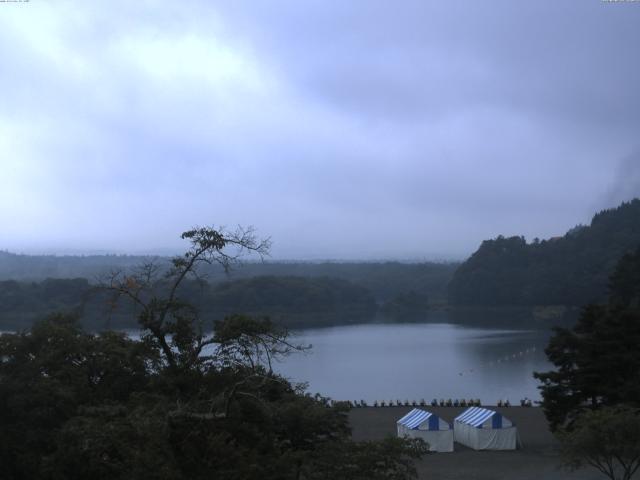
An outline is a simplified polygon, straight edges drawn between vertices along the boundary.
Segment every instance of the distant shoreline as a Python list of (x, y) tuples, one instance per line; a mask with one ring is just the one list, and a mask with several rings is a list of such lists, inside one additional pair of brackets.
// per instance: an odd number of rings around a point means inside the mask
[[(523, 330), (548, 330), (556, 326), (570, 326), (574, 324), (581, 309), (562, 306), (543, 307), (539, 306), (525, 307), (520, 306), (508, 307), (480, 307), (439, 305), (438, 307), (412, 317), (400, 318), (392, 318), (378, 313), (368, 319), (359, 318), (354, 321), (345, 321), (344, 316), (336, 318), (319, 314), (305, 316), (305, 321), (298, 321), (296, 317), (291, 315), (268, 315), (275, 323), (284, 327), (293, 332), (329, 328), (369, 325), (418, 324), (432, 324), (445, 323), (469, 327)], [(23, 323), (24, 319), (17, 316), (14, 320), (8, 315), (0, 320), (0, 332), (8, 333), (22, 330), (28, 326)], [(135, 331), (136, 319), (125, 325), (114, 316), (111, 328), (102, 329), (86, 327), (87, 331), (95, 333), (110, 329), (117, 331)], [(246, 315), (263, 316), (255, 312), (247, 312)], [(34, 318), (29, 322), (35, 322), (40, 318)], [(205, 320), (212, 323), (213, 318)]]

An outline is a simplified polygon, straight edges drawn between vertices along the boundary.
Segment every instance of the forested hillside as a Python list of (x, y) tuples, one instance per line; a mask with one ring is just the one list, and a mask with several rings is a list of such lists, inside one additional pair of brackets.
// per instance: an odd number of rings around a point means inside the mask
[[(408, 263), (393, 261), (381, 262), (280, 262), (248, 263), (240, 266), (231, 272), (231, 279), (248, 278), (258, 276), (278, 276), (327, 277), (343, 279), (368, 289), (378, 302), (384, 302), (392, 299), (397, 296), (411, 291), (415, 291), (428, 296), (432, 303), (440, 303), (446, 301), (447, 291), (447, 286), (457, 268), (460, 264), (456, 262), (438, 263), (434, 262), (424, 262)], [(222, 281), (229, 280), (218, 270), (207, 272), (211, 281)]]
[[(232, 314), (250, 314), (258, 316), (269, 316), (280, 325), (294, 328), (299, 327), (354, 323), (371, 321), (379, 309), (369, 290), (345, 280), (325, 277), (318, 278), (262, 276), (246, 279), (210, 284), (203, 281), (186, 281), (182, 283), (178, 292), (181, 299), (194, 306), (209, 328), (214, 322)], [(76, 313), (86, 329), (138, 328), (134, 306), (122, 301), (114, 308), (107, 292), (90, 284), (86, 279), (48, 279), (41, 282), (0, 281), (0, 331), (26, 328), (53, 312)], [(163, 286), (159, 284), (158, 289), (162, 292)]]
[(608, 280), (620, 258), (640, 246), (640, 200), (635, 199), (616, 208), (597, 212), (589, 226), (578, 226), (567, 232), (563, 237), (527, 243), (523, 237), (500, 237), (483, 242), (478, 250), (455, 272), (448, 289), (449, 301), (455, 305), (474, 305), (485, 306), (508, 305), (581, 305), (605, 300), (608, 292)]
[[(236, 265), (228, 275), (222, 270), (213, 266), (202, 269), (202, 274), (211, 284), (233, 280), (264, 276), (328, 277), (343, 279), (366, 288), (372, 293), (378, 302), (383, 302), (410, 291), (415, 291), (428, 296), (432, 302), (442, 302), (446, 300), (446, 287), (459, 263), (446, 263), (424, 262), (413, 263), (393, 262), (338, 262), (267, 261), (263, 262), (252, 262)], [(169, 257), (152, 257), (121, 255), (64, 256), (44, 255), (21, 255), (0, 251), (0, 280), (11, 280), (37, 282), (47, 279), (85, 278), (94, 283), (114, 270), (125, 270), (151, 260), (161, 265), (169, 266)]]
[(256, 315), (269, 315), (279, 323), (292, 326), (317, 323), (319, 319), (324, 319), (325, 323), (352, 323), (371, 320), (378, 308), (369, 290), (345, 280), (327, 277), (308, 278), (289, 276), (261, 276), (221, 283), (213, 287), (207, 299), (205, 310), (221, 318), (228, 314), (241, 313)]

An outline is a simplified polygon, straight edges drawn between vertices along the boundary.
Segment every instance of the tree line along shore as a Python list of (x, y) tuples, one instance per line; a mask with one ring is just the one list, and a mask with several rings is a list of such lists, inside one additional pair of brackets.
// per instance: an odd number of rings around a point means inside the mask
[[(574, 322), (582, 305), (605, 301), (609, 290), (609, 279), (619, 259), (640, 245), (640, 200), (635, 199), (616, 208), (597, 213), (589, 225), (577, 225), (563, 236), (528, 242), (522, 237), (499, 237), (483, 242), (477, 251), (464, 262), (258, 262), (239, 265), (228, 275), (219, 269), (203, 266), (201, 279), (181, 284), (181, 294), (211, 321), (232, 313), (267, 315), (283, 326), (299, 328), (378, 321), (429, 321), (429, 312), (447, 312), (452, 321), (468, 321), (472, 316), (479, 325), (502, 318), (516, 326), (531, 327)], [(117, 309), (106, 308), (110, 302), (94, 286), (114, 272), (153, 262), (165, 269), (170, 267), (169, 258), (117, 255), (61, 256), (31, 256), (0, 252), (0, 324), (4, 330), (25, 328), (50, 311), (74, 312), (81, 315), (84, 327), (94, 330), (137, 327), (124, 303)]]

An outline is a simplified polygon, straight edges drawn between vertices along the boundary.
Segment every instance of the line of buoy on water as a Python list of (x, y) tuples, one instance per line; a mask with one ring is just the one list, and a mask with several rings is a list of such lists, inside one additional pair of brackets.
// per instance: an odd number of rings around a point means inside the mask
[[(535, 353), (537, 350), (535, 346), (521, 351), (517, 352), (510, 355), (508, 354), (503, 357), (499, 357), (496, 361), (490, 361), (480, 365), (480, 368), (487, 366), (491, 366), (499, 364), (510, 361), (529, 354)], [(459, 376), (467, 375), (475, 372), (473, 368), (465, 371), (459, 372)]]

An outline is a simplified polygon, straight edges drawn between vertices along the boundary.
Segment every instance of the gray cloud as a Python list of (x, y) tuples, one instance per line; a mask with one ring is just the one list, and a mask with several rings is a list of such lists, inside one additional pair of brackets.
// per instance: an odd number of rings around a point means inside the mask
[(342, 258), (441, 258), (466, 256), (485, 238), (501, 234), (523, 234), (530, 238), (556, 235), (589, 218), (594, 210), (638, 194), (634, 158), (640, 126), (640, 68), (636, 48), (640, 41), (640, 6), (632, 3), (471, 1), (451, 2), (274, 2), (180, 3), (114, 2), (104, 6), (66, 3), (6, 5), (0, 17), (0, 132), (0, 219), (6, 227), (0, 235), (0, 247), (23, 251), (179, 249), (178, 233), (194, 224), (253, 224), (273, 239), (275, 257)]

